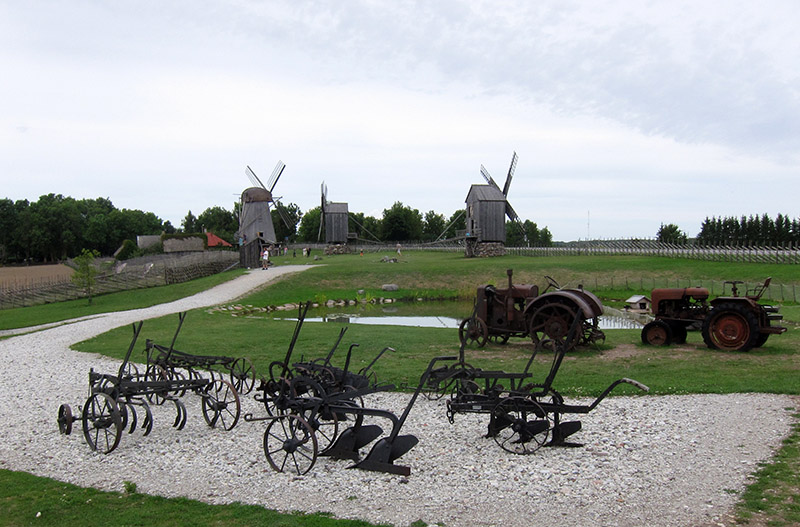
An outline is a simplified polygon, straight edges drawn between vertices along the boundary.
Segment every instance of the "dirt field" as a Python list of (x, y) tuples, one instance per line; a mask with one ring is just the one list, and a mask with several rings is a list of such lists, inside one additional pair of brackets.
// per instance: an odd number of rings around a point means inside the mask
[(71, 268), (61, 264), (53, 265), (17, 266), (0, 267), (0, 288), (12, 288), (30, 286), (51, 282), (58, 282), (68, 280), (74, 272)]

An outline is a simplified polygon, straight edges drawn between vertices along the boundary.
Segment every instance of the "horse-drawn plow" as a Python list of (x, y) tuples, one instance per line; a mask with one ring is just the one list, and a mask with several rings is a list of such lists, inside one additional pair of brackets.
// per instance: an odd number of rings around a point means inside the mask
[[(364, 398), (375, 393), (393, 390), (395, 385), (379, 383), (372, 368), (381, 356), (392, 348), (384, 348), (368, 365), (357, 372), (349, 371), (354, 344), (349, 348), (342, 368), (334, 367), (331, 360), (345, 333), (345, 328), (340, 333), (337, 341), (325, 357), (292, 363), (291, 358), (308, 306), (302, 306), (294, 334), (284, 360), (270, 364), (270, 378), (262, 380), (255, 398), (264, 404), (267, 415), (259, 417), (248, 413), (243, 418), (249, 422), (263, 421), (267, 424), (263, 437), (263, 449), (270, 466), (278, 472), (290, 471), (300, 475), (310, 471), (320, 456), (354, 461), (352, 468), (406, 475), (410, 474), (410, 468), (393, 463), (418, 443), (417, 436), (399, 434), (422, 387), (422, 383), (410, 399), (400, 417), (389, 410), (365, 406)], [(379, 424), (364, 424), (367, 417), (388, 421), (392, 427), (389, 434), (375, 442), (367, 456), (360, 460), (360, 450), (380, 437), (385, 432)]]
[(88, 395), (80, 414), (73, 414), (70, 404), (63, 404), (59, 407), (57, 421), (60, 433), (70, 435), (75, 421), (81, 421), (85, 440), (91, 449), (106, 454), (112, 452), (120, 443), (123, 431), (127, 429), (129, 434), (134, 433), (140, 420), (139, 413), (144, 413), (140, 427), (144, 436), (150, 435), (153, 425), (153, 415), (151, 405), (161, 406), (167, 404), (174, 405), (175, 415), (172, 426), (179, 430), (183, 429), (187, 421), (187, 410), (182, 400), (188, 393), (200, 397), (203, 416), (207, 424), (212, 428), (219, 427), (230, 431), (238, 421), (241, 410), (239, 395), (229, 381), (218, 377), (208, 378), (191, 369), (182, 372), (176, 367), (166, 368), (157, 361), (151, 362), (155, 345), (149, 341), (147, 347), (148, 364), (145, 373), (141, 374), (130, 358), (142, 326), (141, 322), (133, 326), (133, 337), (120, 368), (116, 374), (102, 374), (90, 369)]
[[(452, 425), (456, 414), (470, 413), (489, 414), (486, 437), (491, 437), (504, 450), (517, 454), (529, 454), (544, 446), (580, 446), (565, 439), (581, 430), (581, 422), (577, 420), (565, 421), (563, 417), (569, 414), (586, 414), (593, 410), (612, 390), (621, 384), (630, 384), (646, 392), (650, 389), (640, 382), (627, 378), (622, 378), (613, 382), (591, 404), (566, 404), (563, 397), (552, 385), (566, 352), (574, 347), (575, 340), (580, 338), (582, 321), (576, 317), (564, 339), (548, 339), (539, 341), (522, 372), (491, 371), (474, 368), (465, 361), (463, 342), (457, 359), (454, 363), (432, 370), (425, 381), (425, 393), (430, 398), (450, 397), (447, 401), (447, 417)], [(538, 353), (544, 350), (552, 352), (553, 358), (548, 375), (541, 384), (531, 382), (532, 375), (529, 371)]]

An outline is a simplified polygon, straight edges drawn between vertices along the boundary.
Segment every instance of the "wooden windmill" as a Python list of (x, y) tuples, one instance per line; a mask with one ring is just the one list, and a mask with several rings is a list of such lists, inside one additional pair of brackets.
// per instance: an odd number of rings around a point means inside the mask
[(285, 164), (279, 161), (275, 168), (269, 181), (270, 187), (265, 186), (251, 168), (247, 165), (245, 172), (253, 186), (244, 190), (241, 196), (239, 223), (239, 237), (247, 244), (257, 241), (268, 244), (273, 244), (277, 242), (269, 204), (274, 202), (272, 191), (280, 176), (285, 168)]
[(318, 242), (321, 239), (323, 230), (325, 234), (325, 242), (329, 244), (342, 244), (346, 243), (348, 239), (349, 223), (349, 215), (348, 204), (340, 202), (336, 203), (327, 201), (327, 187), (324, 182), (321, 185), (321, 209), (320, 226), (318, 236)]
[(508, 194), (518, 158), (514, 151), (505, 183), (502, 190), (482, 164), (480, 170), (487, 184), (483, 185), (472, 185), (466, 198), (467, 210), (467, 218), (466, 222), (468, 238), (478, 243), (497, 243), (504, 244), (506, 240), (506, 234), (505, 223), (506, 217), (512, 222), (524, 233), (520, 219), (508, 200)]

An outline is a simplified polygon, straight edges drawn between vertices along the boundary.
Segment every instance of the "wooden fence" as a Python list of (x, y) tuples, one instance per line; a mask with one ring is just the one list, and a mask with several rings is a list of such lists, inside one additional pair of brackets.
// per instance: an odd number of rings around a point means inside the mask
[[(703, 246), (691, 244), (679, 245), (662, 243), (654, 240), (603, 240), (599, 241), (572, 242), (568, 244), (551, 247), (506, 247), (506, 253), (512, 255), (539, 257), (566, 256), (607, 256), (630, 255), (655, 256), (738, 263), (800, 264), (800, 246), (789, 243), (782, 246), (767, 247), (743, 246)], [(464, 252), (465, 248), (463, 244), (450, 242), (441, 244), (407, 243), (401, 245), (401, 251), (413, 251), (418, 250), (452, 252)], [(380, 245), (356, 245), (352, 247), (353, 252), (377, 252), (396, 251), (397, 244), (382, 244)], [(312, 245), (321, 252), (324, 246)]]
[[(112, 269), (97, 276), (93, 295), (186, 282), (193, 279), (211, 275), (235, 267), (239, 265), (239, 253), (232, 251), (206, 251), (208, 252), (142, 258), (120, 263)], [(66, 278), (60, 281), (48, 280), (38, 280), (33, 284), (5, 283), (0, 286), (0, 309), (23, 307), (86, 297), (85, 291)]]

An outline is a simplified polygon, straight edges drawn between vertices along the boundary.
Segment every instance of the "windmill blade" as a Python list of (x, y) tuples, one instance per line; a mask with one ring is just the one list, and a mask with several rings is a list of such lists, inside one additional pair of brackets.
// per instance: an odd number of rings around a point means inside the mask
[(271, 192), (273, 191), (278, 181), (286, 166), (283, 162), (279, 160), (274, 169), (268, 181), (268, 186), (269, 186), (268, 190)]
[(248, 177), (253, 185), (266, 189), (264, 185), (251, 168), (247, 164), (245, 173)]
[(488, 172), (482, 164), (480, 170), (480, 171), (485, 180), (492, 186), (496, 188), (497, 190), (501, 190), (497, 184), (489, 174)]
[(510, 220), (518, 223), (522, 223), (521, 222), (520, 218), (513, 208), (510, 203), (506, 200), (506, 214)]
[(503, 195), (507, 197), (513, 175), (517, 164), (518, 158), (517, 154), (518, 153), (514, 152), (512, 158), (511, 164), (508, 173), (503, 190), (502, 191)]
[(523, 238), (527, 244), (528, 239), (524, 227), (520, 218), (516, 212), (506, 199), (506, 214), (511, 222), (515, 224), (523, 237)]
[(290, 231), (293, 227), (291, 219), (287, 211), (280, 201), (276, 197), (275, 201), (276, 209), (283, 222)]

